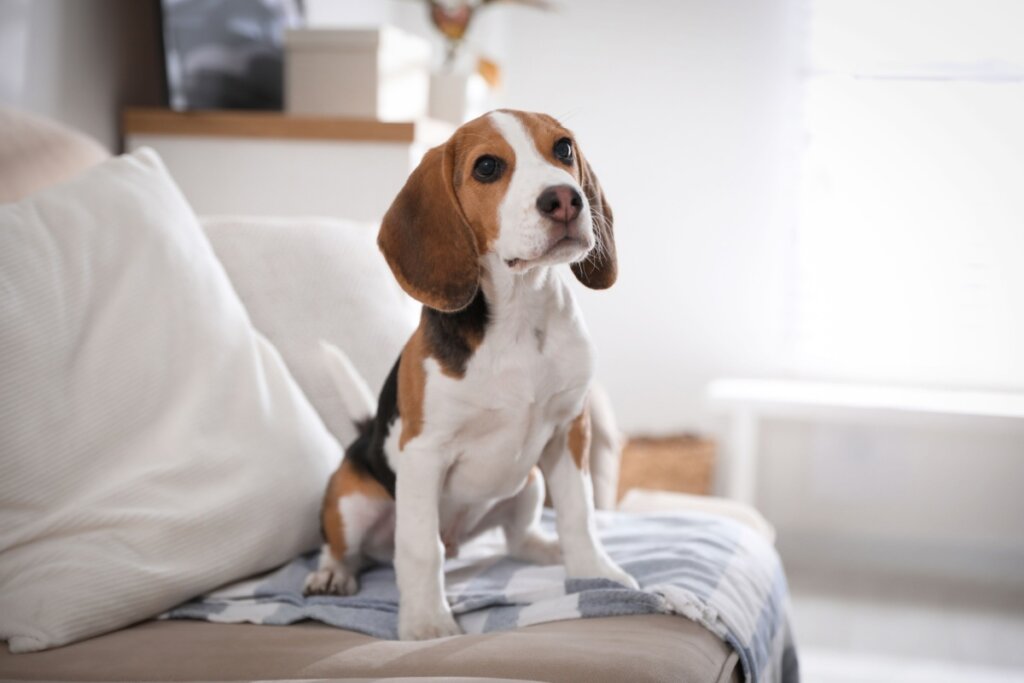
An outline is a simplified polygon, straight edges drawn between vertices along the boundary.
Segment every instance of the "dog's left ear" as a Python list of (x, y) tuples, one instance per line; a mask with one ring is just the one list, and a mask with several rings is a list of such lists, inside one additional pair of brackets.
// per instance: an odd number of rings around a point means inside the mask
[(446, 312), (459, 311), (471, 302), (477, 293), (480, 275), (476, 242), (455, 195), (453, 184), (453, 148), (450, 142), (427, 152), (419, 166), (415, 169), (385, 215), (378, 236), (378, 244), (399, 283), (406, 292), (430, 308)]
[(613, 229), (613, 214), (600, 185), (588, 162), (577, 149), (581, 172), (581, 185), (590, 207), (591, 214), (596, 240), (595, 245), (582, 261), (572, 264), (571, 268), (579, 281), (586, 286), (593, 289), (605, 289), (613, 285), (617, 277), (617, 260)]

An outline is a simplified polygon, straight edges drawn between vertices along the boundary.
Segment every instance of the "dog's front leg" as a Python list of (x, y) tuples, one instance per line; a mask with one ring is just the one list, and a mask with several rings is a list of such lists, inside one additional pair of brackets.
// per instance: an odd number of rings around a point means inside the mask
[(433, 453), (419, 451), (410, 447), (401, 454), (397, 473), (396, 498), (395, 567), (400, 596), (398, 637), (403, 640), (422, 640), (459, 634), (461, 631), (454, 619), (444, 594), (444, 548), (440, 538), (439, 519), (439, 500), (447, 465)]
[[(567, 576), (571, 578), (606, 578), (633, 588), (638, 588), (638, 583), (607, 556), (597, 537), (594, 521), (592, 487), (588, 471), (586, 439), (583, 444), (575, 444), (569, 436), (571, 429), (557, 431), (545, 448), (540, 464), (545, 476), (556, 513), (556, 525), (563, 554)], [(574, 456), (572, 445), (579, 452)]]

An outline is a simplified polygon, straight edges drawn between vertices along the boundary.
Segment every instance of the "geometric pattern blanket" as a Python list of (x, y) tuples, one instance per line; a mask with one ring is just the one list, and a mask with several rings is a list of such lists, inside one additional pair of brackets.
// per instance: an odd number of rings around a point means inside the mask
[[(772, 545), (750, 527), (729, 518), (701, 512), (643, 514), (597, 511), (598, 533), (608, 554), (641, 584), (637, 591), (603, 579), (566, 579), (563, 567), (531, 565), (507, 558), (500, 532), (490, 532), (461, 547), (459, 556), (445, 561), (446, 591), (453, 612), (465, 633), (479, 633), (517, 628), (558, 620), (656, 613), (676, 614), (699, 623), (730, 644), (738, 653), (748, 683), (799, 683), (798, 664), (788, 618), (788, 590), (781, 562)], [(376, 566), (361, 573), (359, 593), (351, 596), (303, 596), (305, 575), (316, 566), (317, 552), (301, 556), (273, 572), (218, 589), (168, 611), (163, 618), (283, 625), (308, 619), (386, 639), (397, 638), (398, 591), (391, 565)], [(545, 531), (554, 536), (554, 514), (546, 509), (542, 521)]]

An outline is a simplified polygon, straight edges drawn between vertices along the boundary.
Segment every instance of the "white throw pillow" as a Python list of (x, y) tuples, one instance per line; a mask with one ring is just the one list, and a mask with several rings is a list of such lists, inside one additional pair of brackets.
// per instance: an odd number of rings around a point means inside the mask
[(356, 436), (355, 427), (327, 373), (319, 342), (322, 338), (343, 350), (362, 375), (375, 399), (387, 375), (418, 321), (420, 306), (401, 290), (376, 245), (377, 225), (318, 218), (250, 218), (222, 217), (203, 219), (203, 225), (217, 255), (257, 328), (274, 344), (325, 423), (342, 445), (348, 445)]
[(154, 152), (143, 150), (99, 164), (74, 180), (18, 203), (0, 206), (0, 627), (12, 653), (39, 650), (109, 631), (155, 615), (189, 597), (281, 563), (318, 544), (318, 508), (327, 477), (340, 458), (340, 450), (288, 372), (276, 350), (255, 331), (192, 212)]

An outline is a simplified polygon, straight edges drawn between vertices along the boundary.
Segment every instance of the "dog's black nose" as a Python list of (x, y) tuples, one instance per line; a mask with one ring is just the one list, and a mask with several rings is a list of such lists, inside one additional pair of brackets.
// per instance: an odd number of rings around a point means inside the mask
[(559, 222), (568, 223), (578, 215), (582, 206), (582, 198), (576, 189), (568, 185), (559, 185), (546, 188), (539, 196), (536, 203), (537, 208), (541, 214)]

